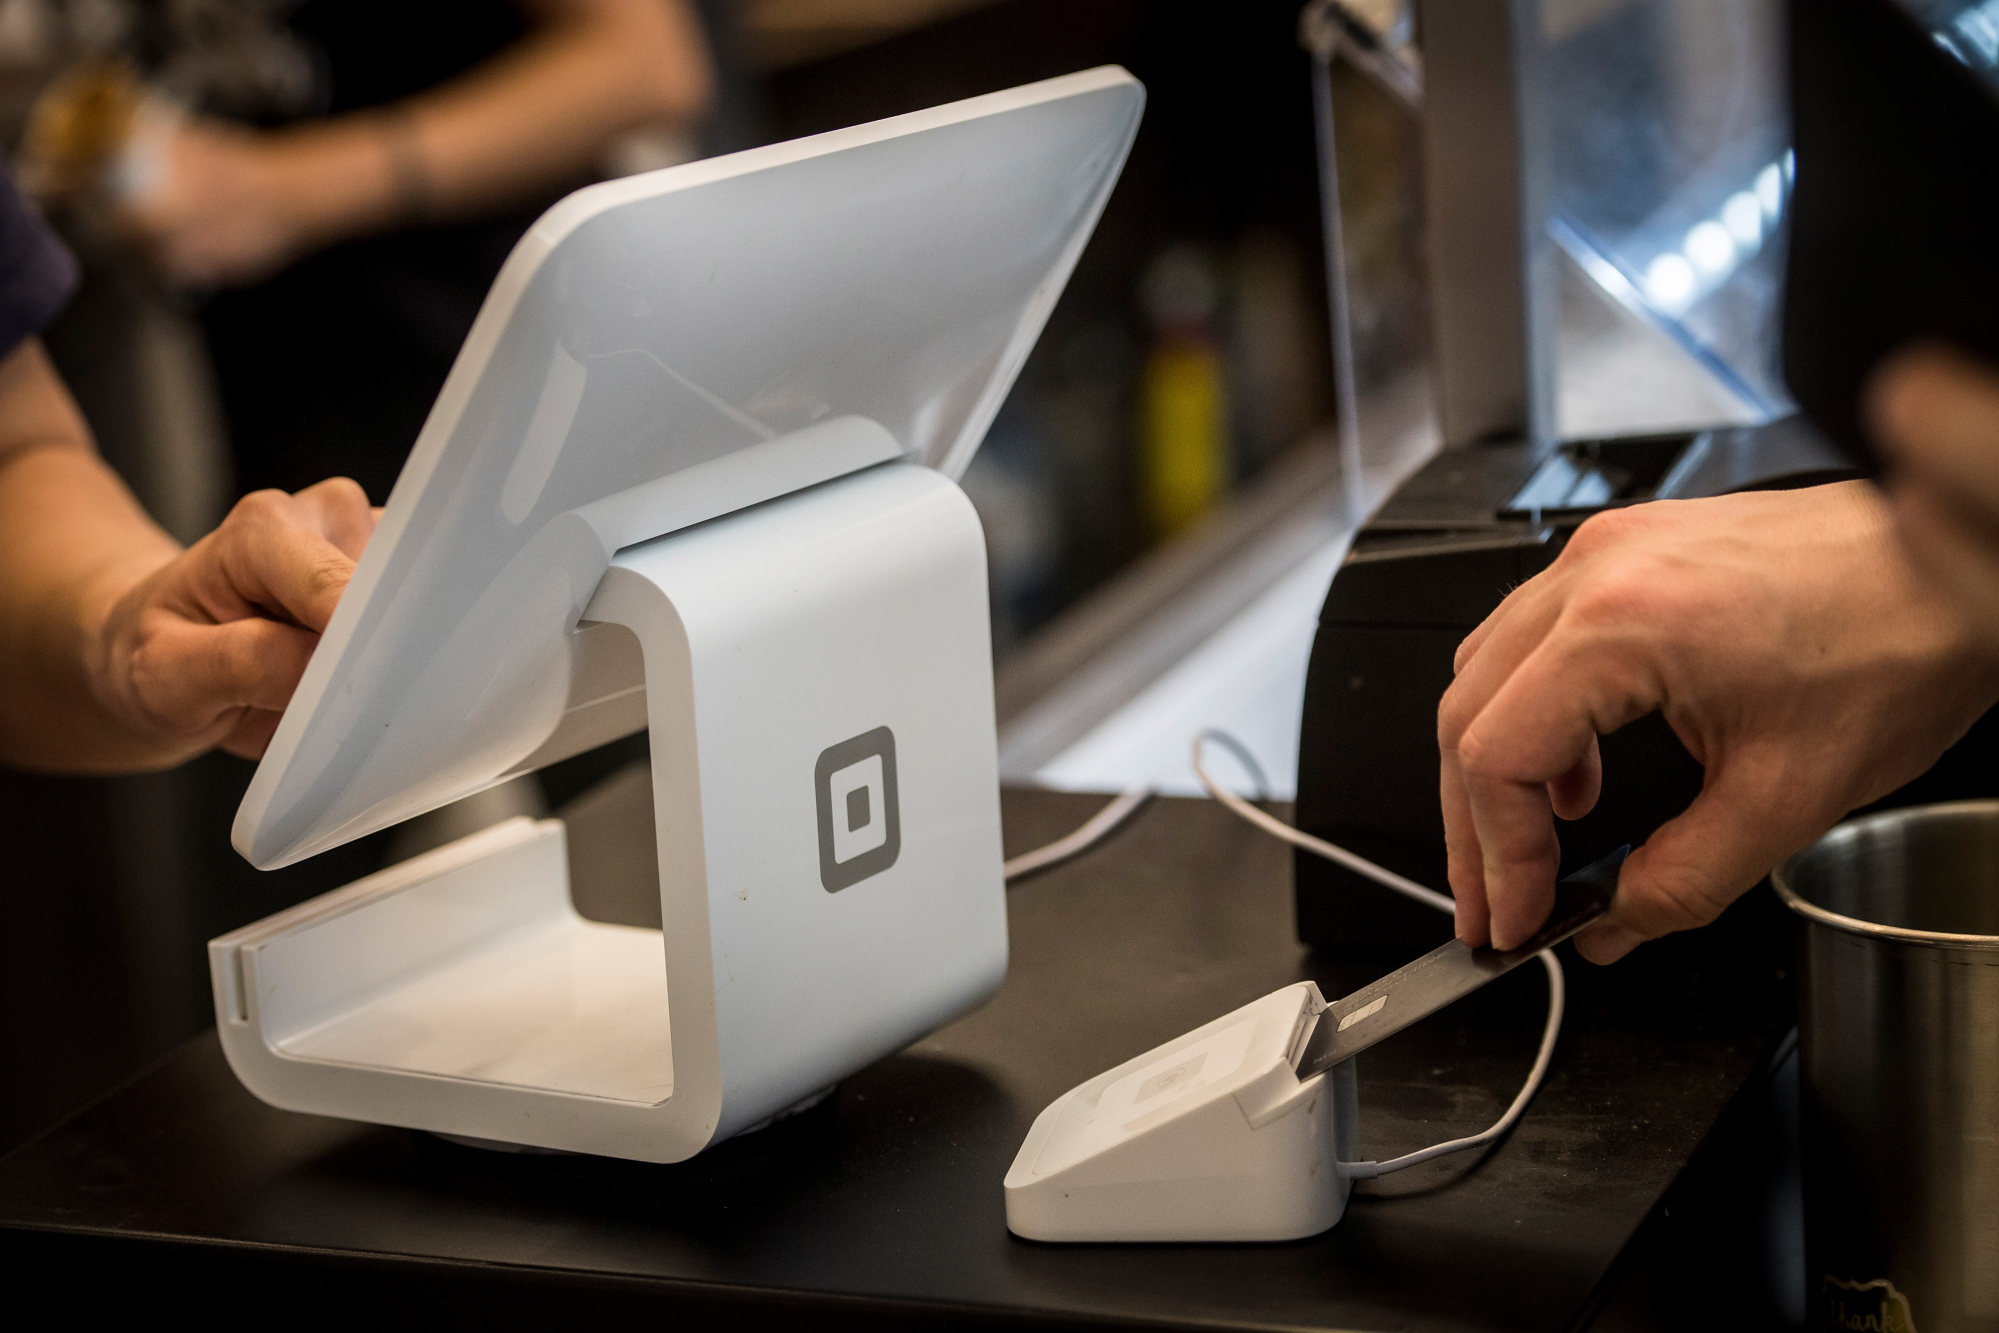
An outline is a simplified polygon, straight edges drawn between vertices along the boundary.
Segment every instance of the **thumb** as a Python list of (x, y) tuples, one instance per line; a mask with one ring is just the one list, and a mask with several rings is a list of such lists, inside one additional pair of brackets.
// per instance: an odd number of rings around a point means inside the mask
[(1750, 773), (1747, 766), (1739, 763), (1711, 772), (1709, 781), (1688, 809), (1656, 831), (1623, 865), (1611, 912), (1576, 938), (1577, 949), (1590, 961), (1602, 964), (1616, 961), (1644, 941), (1713, 922), (1727, 906), (1762, 879), (1783, 858), (1816, 835), (1803, 813), (1784, 810), (1771, 794), (1784, 788)]

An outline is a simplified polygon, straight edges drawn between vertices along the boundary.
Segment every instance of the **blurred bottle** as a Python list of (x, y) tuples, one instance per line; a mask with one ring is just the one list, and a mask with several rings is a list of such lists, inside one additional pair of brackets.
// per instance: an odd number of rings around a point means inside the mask
[(0, 70), (19, 73), (18, 88), (33, 88), (18, 135), (14, 166), (21, 186), (47, 208), (91, 229), (102, 223), (105, 211), (147, 196), (164, 174), (174, 135), (189, 112), (260, 125), (321, 110), (329, 94), (327, 77), (308, 50), (283, 29), (281, 7), (262, 0), (177, 0), (165, 5), (136, 0), (0, 0)]
[[(186, 63), (160, 62), (155, 72), (141, 73), (132, 7), (33, 0), (0, 0), (0, 68), (18, 78), (11, 86), (12, 163), (19, 185), (47, 214), (82, 262), (83, 282), (69, 308), (43, 334), (44, 342), (93, 429), (100, 452), (127, 482), (148, 512), (182, 542), (194, 541), (221, 519), (231, 497), (226, 435), (206, 348), (188, 308), (131, 250), (116, 220), (120, 208), (156, 186), (183, 116)], [(243, 86), (244, 77), (225, 80), (212, 70), (207, 82), (226, 88)], [(174, 11), (182, 19), (202, 12), (199, 4), (181, 4)], [(208, 25), (227, 37), (227, 25)]]
[(87, 228), (93, 241), (102, 225), (104, 206), (119, 204), (144, 193), (157, 178), (181, 113), (177, 105), (144, 84), (134, 64), (121, 56), (88, 57), (55, 76), (32, 106), (15, 158), (20, 187), (47, 210), (64, 213)]
[(1316, 285), (1290, 237), (1267, 227), (1247, 233), (1231, 248), (1228, 263), (1227, 365), (1235, 440), (1234, 476), (1244, 482), (1275, 457), (1298, 444), (1329, 415), (1331, 359), (1323, 324), (1316, 320), (1308, 297)]
[(1139, 396), (1140, 477), (1146, 514), (1155, 536), (1169, 537), (1199, 519), (1225, 495), (1230, 481), (1230, 416), (1221, 342), (1217, 332), (1217, 283), (1213, 267), (1197, 248), (1177, 245), (1159, 254), (1141, 281), (1140, 299), (1150, 327), (1151, 343), (1141, 378)]

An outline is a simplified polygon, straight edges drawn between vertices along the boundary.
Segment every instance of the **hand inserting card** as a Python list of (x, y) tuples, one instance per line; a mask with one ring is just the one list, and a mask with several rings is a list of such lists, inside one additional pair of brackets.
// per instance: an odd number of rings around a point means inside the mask
[(1543, 928), (1519, 948), (1504, 951), (1487, 947), (1475, 948), (1455, 939), (1346, 997), (1328, 1003), (1305, 1042), (1296, 1067), (1300, 1080), (1313, 1077), (1479, 988), (1576, 933), (1608, 911), (1614, 899), (1619, 870), (1632, 848), (1625, 845), (1558, 883), (1555, 903)]

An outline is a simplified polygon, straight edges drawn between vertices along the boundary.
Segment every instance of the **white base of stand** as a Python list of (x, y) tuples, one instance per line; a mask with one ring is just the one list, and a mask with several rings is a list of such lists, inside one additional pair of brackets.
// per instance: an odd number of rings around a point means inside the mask
[(1316, 985), (1307, 982), (1282, 989), (1090, 1080), (1053, 1102), (1037, 1118), (1004, 1181), (1009, 1229), (1029, 1239), (1074, 1242), (1195, 1242), (1292, 1240), (1325, 1231), (1341, 1218), (1352, 1185), (1338, 1165), (1356, 1157), (1358, 1109), (1353, 1061), (1301, 1082), (1294, 1069), (1307, 1018), (1324, 1007)]
[[(458, 1146), (493, 1152), (511, 1154), (572, 1156), (577, 1155), (564, 1149), (547, 1148), (435, 1131), (435, 1137)], [(837, 1090), (837, 1085), (824, 1088), (763, 1121), (739, 1130), (734, 1137), (739, 1138), (757, 1133), (773, 1125), (816, 1108), (830, 1099)]]
[(224, 1050), (245, 1085), (275, 1106), (511, 1144), (670, 1162), (766, 1121), (983, 1001), (1004, 975), (1006, 944), (982, 533), (962, 493), (929, 469), (891, 464), (620, 553), (590, 606), (589, 620), (630, 630), (643, 653), (664, 932), (585, 921), (571, 907), (562, 823), (513, 819), (210, 943), (211, 971)]

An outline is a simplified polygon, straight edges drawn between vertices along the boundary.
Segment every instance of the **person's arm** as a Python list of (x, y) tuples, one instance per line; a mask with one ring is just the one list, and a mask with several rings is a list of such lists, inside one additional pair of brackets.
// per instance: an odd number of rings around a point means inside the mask
[(87, 427), (36, 339), (0, 359), (0, 765), (45, 771), (114, 772), (166, 767), (218, 745), (246, 757), (261, 754), (375, 523), (365, 497), (352, 481), (328, 481), (294, 496), (265, 491), (245, 498), (218, 529), (184, 552), (145, 513), (95, 452)]
[(1999, 369), (1945, 345), (1931, 344), (1906, 350), (1882, 364), (1870, 383), (1869, 404), (1872, 429), (1891, 470), (1891, 494), (1899, 534), (1918, 566), (1973, 622), (1988, 641), (1999, 645)]
[(616, 135), (647, 124), (691, 122), (704, 114), (712, 98), (713, 75), (699, 21), (686, 0), (528, 0), (534, 26), (522, 40), (464, 75), (392, 107), (365, 110), (267, 133), (199, 120), (178, 131), (159, 187), (132, 205), (129, 221), (172, 279), (199, 284), (250, 281), (335, 240), (415, 222), (469, 217), (579, 176)]
[(1459, 938), (1506, 947), (1527, 938), (1550, 910), (1558, 857), (1556, 819), (1588, 812), (1603, 782), (1644, 781), (1644, 774), (1602, 773), (1596, 738), (1658, 709), (1705, 771), (1703, 791), (1688, 810), (1656, 831), (1624, 864), (1612, 913), (1577, 939), (1585, 956), (1607, 963), (1646, 939), (1709, 922), (1786, 856), (1808, 845), (1845, 814), (1918, 776), (1999, 697), (1999, 657), (1968, 614), (1922, 575), (1898, 539), (1888, 503), (1871, 483), (1855, 482), (1803, 490), (1651, 504), (1601, 514), (1582, 524), (1552, 568), (1517, 589), (1458, 649), (1455, 679), (1439, 707), (1441, 790)]

